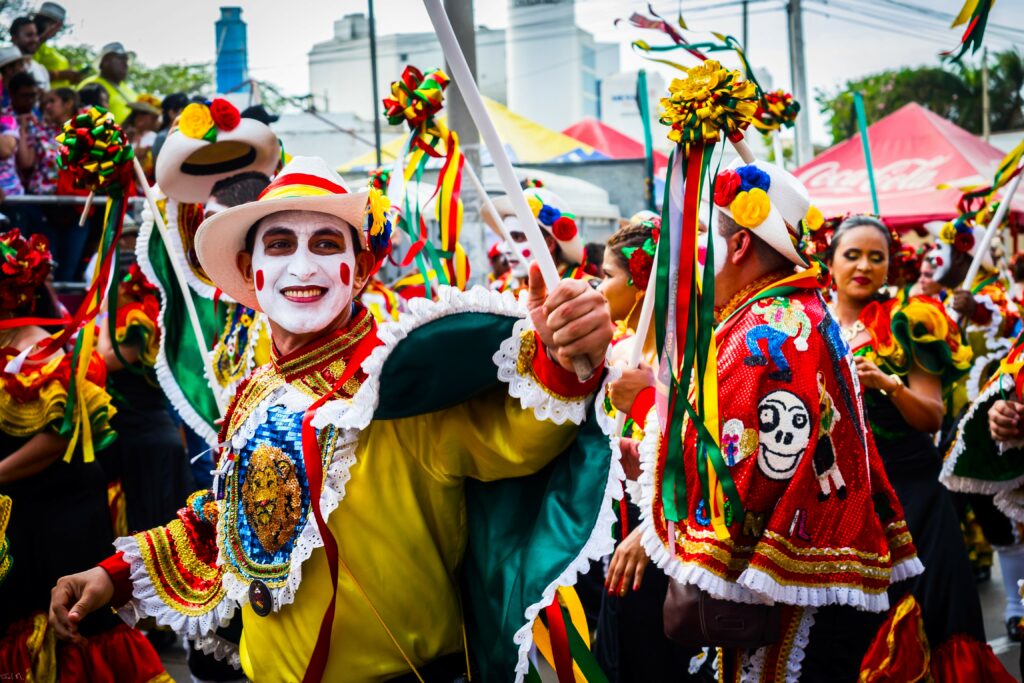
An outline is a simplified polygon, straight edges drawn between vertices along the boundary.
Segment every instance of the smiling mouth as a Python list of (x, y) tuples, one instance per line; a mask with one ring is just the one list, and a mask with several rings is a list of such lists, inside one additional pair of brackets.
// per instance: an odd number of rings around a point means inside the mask
[(281, 290), (281, 294), (288, 300), (295, 303), (310, 303), (320, 299), (327, 293), (327, 288), (315, 286), (300, 287), (286, 287)]
[(858, 277), (854, 277), (853, 280), (856, 284), (863, 285), (867, 285), (871, 283), (871, 280), (866, 277), (860, 276)]

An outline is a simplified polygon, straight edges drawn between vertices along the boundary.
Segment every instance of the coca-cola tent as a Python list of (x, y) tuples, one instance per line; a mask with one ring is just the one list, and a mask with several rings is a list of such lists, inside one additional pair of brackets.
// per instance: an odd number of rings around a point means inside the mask
[[(938, 184), (955, 186), (989, 184), (1004, 153), (972, 134), (915, 103), (910, 103), (870, 126), (868, 131), (881, 215), (892, 225), (903, 230), (918, 228), (929, 221), (954, 219), (960, 192), (954, 189), (938, 190)], [(832, 147), (794, 173), (808, 188), (813, 202), (827, 216), (873, 212), (861, 138), (858, 134)], [(1018, 194), (1012, 204), (1014, 221), (1019, 224), (1024, 214), (1024, 197)]]

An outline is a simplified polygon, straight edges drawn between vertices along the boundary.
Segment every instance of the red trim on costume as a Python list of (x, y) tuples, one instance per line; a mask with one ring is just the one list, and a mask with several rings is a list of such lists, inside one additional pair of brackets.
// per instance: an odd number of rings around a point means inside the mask
[(635, 424), (643, 428), (647, 417), (656, 400), (656, 389), (652, 386), (648, 386), (641, 390), (636, 396), (629, 412), (629, 417), (633, 420)]
[(116, 608), (125, 604), (132, 599), (132, 584), (130, 578), (130, 565), (123, 558), (123, 552), (119, 552), (114, 555), (109, 556), (96, 565), (105, 570), (110, 577), (114, 585), (114, 592), (111, 601), (111, 605)]
[(599, 383), (601, 373), (595, 371), (594, 375), (585, 382), (580, 382), (576, 375), (572, 372), (565, 370), (561, 365), (549, 358), (539, 335), (534, 332), (536, 341), (536, 352), (533, 359), (532, 368), (534, 375), (541, 384), (552, 392), (560, 396), (571, 398), (582, 398), (596, 391)]

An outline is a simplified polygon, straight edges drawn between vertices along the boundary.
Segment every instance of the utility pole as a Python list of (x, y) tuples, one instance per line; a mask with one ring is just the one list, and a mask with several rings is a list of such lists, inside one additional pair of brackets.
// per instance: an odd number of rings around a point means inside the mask
[(373, 102), (371, 111), (374, 125), (374, 133), (376, 164), (378, 168), (382, 165), (381, 152), (381, 130), (380, 115), (381, 103), (378, 90), (377, 59), (376, 32), (374, 6), (374, 0), (368, 0), (368, 20), (371, 74), (371, 89)]
[(748, 33), (748, 0), (742, 0), (742, 47), (745, 53), (749, 56)]
[[(470, 259), (470, 263), (475, 267), (477, 277), (481, 276), (480, 267), (487, 262), (486, 255), (488, 240), (488, 229), (480, 217), (480, 206), (481, 198), (477, 196), (472, 183), (463, 182), (461, 186), (461, 197), (463, 204), (463, 228), (460, 240)], [(482, 180), (479, 150), (479, 135), (462, 95), (457, 86), (453, 83), (447, 88), (445, 105), (450, 129), (457, 133), (466, 164), (471, 166)], [(474, 80), (478, 80), (477, 73), (474, 15), (473, 0), (444, 0), (444, 7), (467, 62)], [(451, 69), (446, 65), (449, 75)]]
[(983, 53), (981, 77), (982, 83), (982, 126), (983, 138), (987, 143), (990, 139), (990, 108), (989, 85), (989, 76), (987, 60), (987, 47), (984, 47)]
[(813, 155), (810, 133), (810, 104), (808, 97), (802, 21), (801, 0), (788, 0), (787, 10), (791, 77), (794, 96), (801, 105), (806, 115), (798, 118), (795, 127), (795, 164), (799, 166), (810, 161)]

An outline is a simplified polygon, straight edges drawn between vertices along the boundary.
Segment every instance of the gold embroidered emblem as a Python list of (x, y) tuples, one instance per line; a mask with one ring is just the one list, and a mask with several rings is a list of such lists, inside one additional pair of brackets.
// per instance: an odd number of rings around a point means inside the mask
[(301, 490), (294, 464), (281, 449), (262, 444), (255, 449), (251, 456), (245, 482), (242, 487), (242, 499), (246, 515), (261, 545), (270, 553), (275, 553), (291, 538), (301, 518)]

